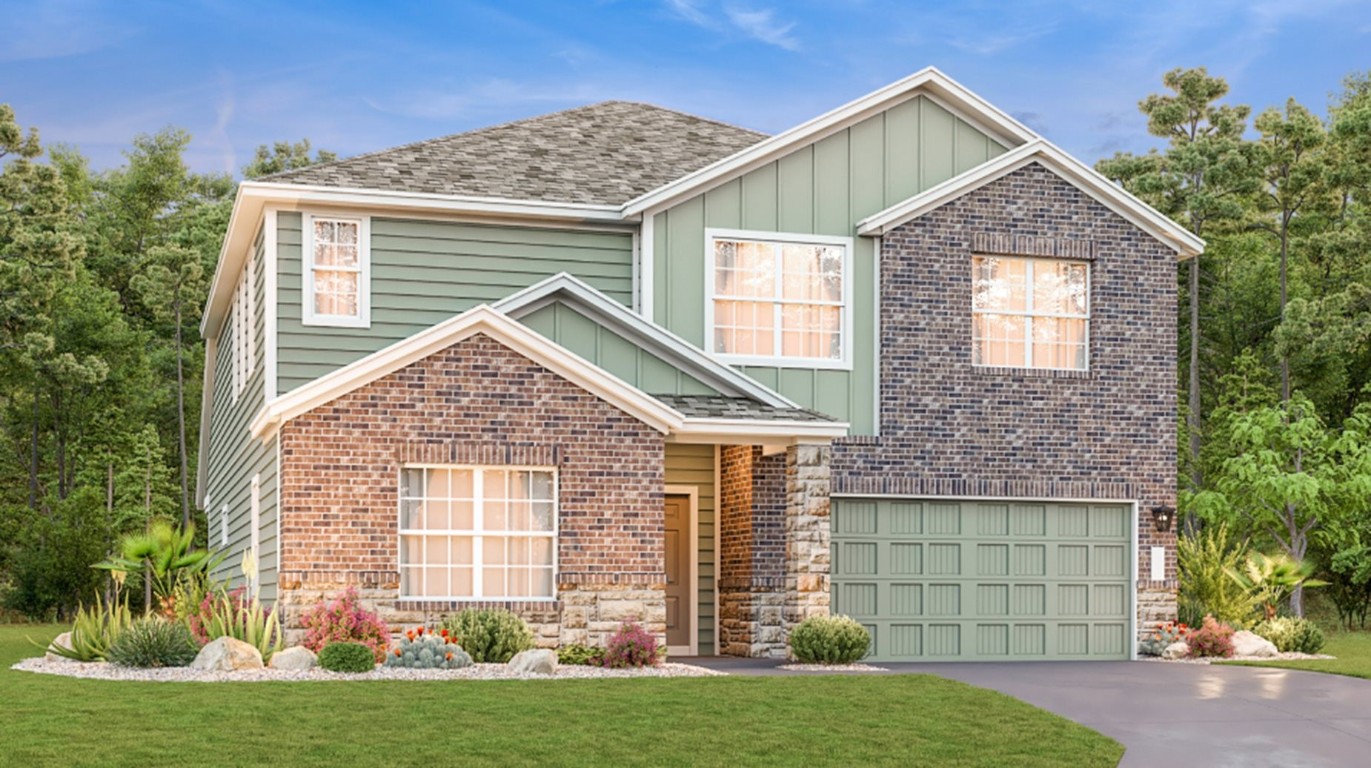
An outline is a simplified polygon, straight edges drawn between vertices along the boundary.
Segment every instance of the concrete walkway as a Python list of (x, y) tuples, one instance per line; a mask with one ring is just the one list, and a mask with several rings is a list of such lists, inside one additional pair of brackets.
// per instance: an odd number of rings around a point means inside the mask
[[(1266, 668), (1148, 662), (1044, 662), (1038, 663), (878, 664), (894, 674), (922, 673), (933, 674), (996, 690), (1075, 721), (1119, 740), (1127, 750), (1121, 765), (1150, 767), (1171, 765), (1316, 767), (1371, 766), (1371, 681), (1326, 674)], [(736, 674), (813, 674), (781, 671), (777, 661), (703, 657), (684, 661)]]

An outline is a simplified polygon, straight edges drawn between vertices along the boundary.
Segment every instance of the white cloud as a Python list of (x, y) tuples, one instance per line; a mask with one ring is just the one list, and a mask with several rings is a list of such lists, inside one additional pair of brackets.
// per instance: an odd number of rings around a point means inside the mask
[(666, 6), (678, 16), (698, 26), (707, 27), (712, 26), (712, 22), (708, 15), (702, 11), (697, 0), (666, 0)]
[(756, 40), (791, 51), (798, 51), (800, 47), (799, 41), (790, 33), (796, 25), (792, 22), (782, 22), (777, 20), (773, 9), (760, 9), (754, 10), (737, 7), (726, 7), (725, 13), (731, 23), (737, 28)]
[(0, 61), (43, 60), (90, 53), (110, 46), (133, 34), (137, 30), (121, 19), (105, 16), (100, 6), (83, 0), (59, 0), (55, 2), (34, 3), (4, 15), (6, 30), (0, 37)]

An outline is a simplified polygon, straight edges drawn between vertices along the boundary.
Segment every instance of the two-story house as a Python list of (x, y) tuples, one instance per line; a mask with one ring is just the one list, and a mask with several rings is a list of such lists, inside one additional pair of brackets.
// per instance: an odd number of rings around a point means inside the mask
[(414, 624), (469, 605), (504, 605), (527, 618), (544, 644), (599, 641), (622, 620), (639, 619), (680, 654), (784, 655), (789, 629), (806, 616), (837, 611), (871, 628), (876, 660), (1129, 658), (1147, 623), (1174, 613), (1174, 536), (1153, 522), (1150, 508), (1174, 504), (1177, 261), (1201, 252), (1203, 242), (933, 68), (925, 70), (773, 137), (642, 103), (606, 102), (301, 169), (241, 184), (202, 326), (208, 344), (199, 488), (213, 546), (256, 553), (261, 572), (253, 585), (294, 626), (311, 602), (352, 585), (391, 622)]

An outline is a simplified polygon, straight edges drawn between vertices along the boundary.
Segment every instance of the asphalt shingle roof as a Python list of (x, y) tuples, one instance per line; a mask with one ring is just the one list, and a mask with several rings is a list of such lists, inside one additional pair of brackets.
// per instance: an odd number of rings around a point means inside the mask
[(763, 140), (767, 135), (644, 103), (609, 101), (421, 142), (264, 177), (262, 181), (336, 187), (591, 204), (618, 205)]
[(716, 418), (761, 421), (772, 421), (835, 422), (836, 420), (820, 413), (807, 409), (770, 406), (748, 398), (711, 395), (676, 395), (654, 394), (653, 397), (688, 417), (701, 418)]

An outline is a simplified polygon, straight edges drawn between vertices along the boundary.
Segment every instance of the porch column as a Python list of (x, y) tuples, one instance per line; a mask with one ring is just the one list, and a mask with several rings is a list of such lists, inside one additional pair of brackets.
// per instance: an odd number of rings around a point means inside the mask
[(786, 455), (786, 509), (785, 602), (783, 610), (783, 626), (787, 647), (790, 630), (810, 616), (828, 615), (830, 606), (830, 526), (831, 448), (829, 444), (800, 444), (788, 448)]

